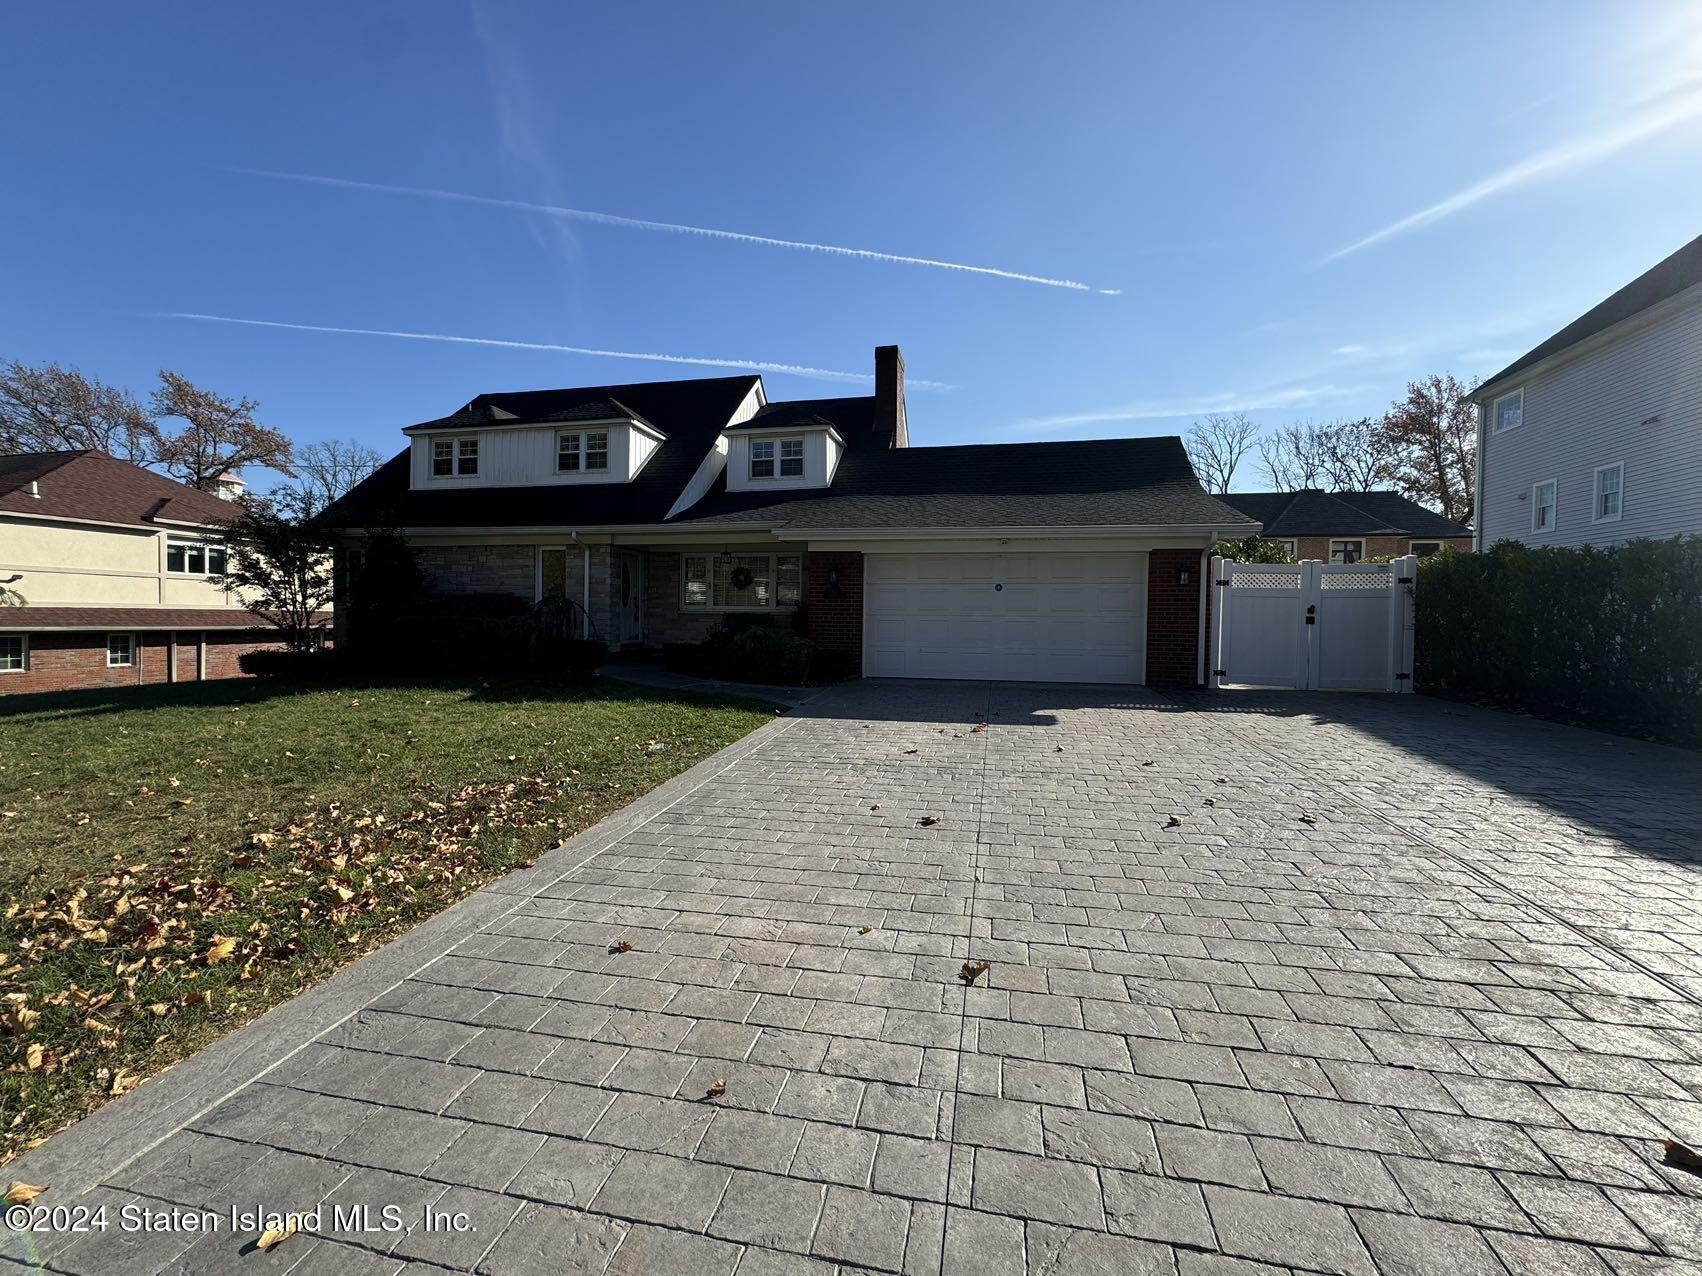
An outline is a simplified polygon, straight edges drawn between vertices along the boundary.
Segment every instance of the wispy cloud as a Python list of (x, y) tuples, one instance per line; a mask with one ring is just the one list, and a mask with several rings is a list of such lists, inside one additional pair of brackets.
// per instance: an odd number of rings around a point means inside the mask
[(1389, 239), (1448, 218), (1492, 196), (1534, 181), (1589, 167), (1639, 143), (1702, 116), (1702, 80), (1692, 80), (1681, 87), (1637, 106), (1631, 115), (1617, 124), (1578, 136), (1535, 153), (1450, 196), (1387, 225), (1331, 253), (1322, 261), (1333, 262)]
[(1097, 288), (1079, 281), (937, 259), (775, 237), (707, 227), (628, 217), (604, 212), (460, 192), (281, 171), (242, 168), (235, 170), (249, 175), (308, 184), (486, 206), (631, 229), (700, 237), (874, 261), (925, 267), (993, 277), (1005, 280), (1104, 295), (1119, 295), (1122, 290)]
[(1027, 419), (1007, 427), (1005, 432), (1014, 434), (1065, 430), (1083, 426), (1121, 422), (1190, 418), (1220, 413), (1298, 408), (1324, 400), (1365, 392), (1366, 387), (1325, 385), (1290, 386), (1250, 393), (1227, 392), (1170, 402), (1140, 402), (1104, 410)]
[[(839, 382), (868, 383), (873, 375), (761, 360), (689, 356), (661, 353), (624, 351), (551, 343), (433, 333), (286, 322), (191, 312), (166, 312), (149, 316), (155, 318), (209, 322), (317, 333), (379, 337), (587, 356), (793, 375), (806, 378)], [(956, 388), (948, 383), (907, 377), (906, 387), (925, 390), (948, 390)]]

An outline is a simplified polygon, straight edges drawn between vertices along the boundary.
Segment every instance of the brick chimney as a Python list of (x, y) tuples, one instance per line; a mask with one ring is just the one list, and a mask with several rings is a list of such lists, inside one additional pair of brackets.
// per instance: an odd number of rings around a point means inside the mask
[(891, 436), (891, 447), (906, 448), (908, 443), (904, 380), (904, 359), (897, 344), (875, 347), (875, 416), (874, 427), (877, 433)]

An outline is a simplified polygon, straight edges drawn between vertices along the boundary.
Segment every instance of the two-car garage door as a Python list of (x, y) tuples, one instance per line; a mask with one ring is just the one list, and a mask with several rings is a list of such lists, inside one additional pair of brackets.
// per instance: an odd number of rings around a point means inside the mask
[(1147, 578), (1147, 555), (1143, 552), (1108, 553), (865, 554), (864, 674), (873, 677), (942, 678), (1024, 681), (1134, 683), (1144, 682)]

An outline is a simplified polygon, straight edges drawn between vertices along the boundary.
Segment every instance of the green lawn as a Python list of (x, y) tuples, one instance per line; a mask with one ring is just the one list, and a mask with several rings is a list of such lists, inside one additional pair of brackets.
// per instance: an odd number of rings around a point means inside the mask
[(773, 706), (645, 689), (602, 680), (579, 683), (466, 679), (362, 686), (239, 681), (0, 699), (0, 1149), (0, 1162), (491, 880), (593, 823), (774, 716)]

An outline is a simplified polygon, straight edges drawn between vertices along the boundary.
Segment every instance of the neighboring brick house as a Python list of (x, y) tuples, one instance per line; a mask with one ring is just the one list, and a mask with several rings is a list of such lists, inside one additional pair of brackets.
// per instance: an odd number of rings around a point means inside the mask
[(1311, 489), (1294, 492), (1230, 492), (1218, 498), (1263, 525), (1261, 538), (1281, 544), (1298, 560), (1350, 563), (1368, 559), (1416, 555), (1424, 558), (1446, 547), (1468, 552), (1472, 547), (1472, 529), (1426, 508), (1398, 492), (1377, 490), (1325, 492)]
[(760, 376), (743, 376), (481, 395), (448, 416), (406, 428), (410, 446), (323, 515), (340, 533), (338, 614), (344, 616), (350, 560), (367, 529), (397, 529), (414, 545), (439, 595), (505, 594), (526, 600), (567, 599), (581, 635), (621, 648), (699, 641), (730, 621), (768, 620), (846, 654), (866, 676), (1194, 684), (1203, 678), (1206, 556), (1215, 540), (1256, 532), (1258, 523), (1203, 491), (1175, 437), (940, 447), (910, 447), (901, 354), (891, 345), (876, 350), (873, 395), (770, 403)]
[(23, 598), (23, 606), (0, 605), (0, 695), (233, 677), (241, 652), (275, 643), (219, 580), (224, 560), (223, 529), (234, 512), (228, 502), (93, 450), (0, 456), (0, 587)]

